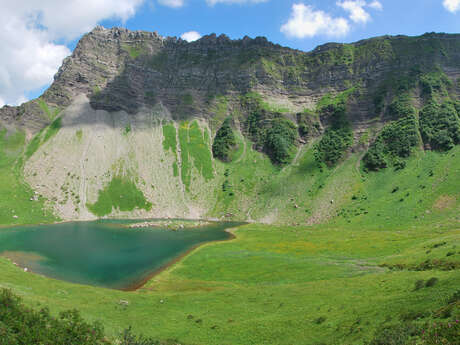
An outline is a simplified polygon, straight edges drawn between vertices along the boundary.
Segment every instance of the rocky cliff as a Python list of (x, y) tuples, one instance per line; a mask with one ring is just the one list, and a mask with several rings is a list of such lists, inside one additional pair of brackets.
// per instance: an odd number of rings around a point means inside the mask
[[(338, 211), (340, 198), (347, 198), (351, 188), (345, 188), (334, 198), (337, 190), (325, 188), (318, 174), (341, 167), (357, 152), (357, 169), (378, 170), (390, 167), (401, 167), (412, 151), (440, 146), (448, 150), (460, 140), (459, 119), (460, 35), (428, 34), (419, 37), (385, 36), (348, 44), (325, 44), (308, 53), (272, 44), (262, 37), (231, 40), (225, 36), (209, 35), (191, 43), (175, 38), (164, 38), (156, 33), (97, 27), (81, 39), (71, 56), (65, 59), (51, 86), (40, 98), (16, 107), (5, 106), (0, 111), (0, 126), (6, 129), (6, 139), (16, 132), (25, 133), (24, 150), (15, 161), (27, 183), (42, 197), (57, 216), (66, 219), (87, 219), (95, 216), (176, 217), (221, 217), (267, 221), (285, 221), (284, 212), (298, 222), (318, 222)], [(226, 118), (233, 132), (229, 141), (221, 132), (217, 149), (214, 138)], [(402, 138), (412, 138), (401, 148), (390, 144)], [(450, 132), (435, 120), (441, 117), (449, 122)], [(300, 179), (290, 187), (279, 185), (292, 180), (293, 173)], [(217, 151), (225, 150), (225, 163), (219, 161)], [(308, 196), (295, 196), (297, 188), (303, 189)], [(437, 104), (438, 108), (419, 112), (431, 104)], [(346, 185), (347, 178), (341, 175), (341, 183)], [(369, 147), (363, 166), (360, 162)]]

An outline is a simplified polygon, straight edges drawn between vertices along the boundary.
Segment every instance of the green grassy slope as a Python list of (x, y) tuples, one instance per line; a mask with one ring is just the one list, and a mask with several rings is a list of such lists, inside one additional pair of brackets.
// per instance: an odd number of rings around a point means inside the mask
[(55, 219), (47, 209), (44, 204), (45, 200), (39, 196), (36, 200), (29, 200), (34, 198), (34, 191), (24, 181), (22, 177), (22, 168), (20, 163), (25, 143), (25, 134), (19, 131), (9, 133), (4, 129), (0, 129), (0, 225), (21, 224), (26, 224), (55, 221)]
[[(135, 292), (123, 292), (65, 283), (24, 272), (4, 259), (0, 260), (2, 275), (1, 286), (11, 288), (29, 303), (50, 305), (53, 312), (70, 308), (79, 308), (88, 320), (103, 320), (109, 334), (115, 335), (128, 325), (132, 325), (135, 332), (151, 335), (161, 339), (175, 338), (186, 343), (201, 344), (362, 344), (373, 336), (374, 331), (385, 325), (397, 324), (413, 315), (422, 315), (419, 324), (442, 320), (436, 317), (436, 311), (448, 305), (447, 301), (460, 286), (460, 275), (454, 270), (429, 269), (420, 271), (388, 269), (381, 266), (388, 263), (421, 262), (432, 256), (443, 257), (453, 251), (448, 257), (452, 262), (460, 263), (460, 230), (441, 226), (434, 231), (431, 227), (418, 227), (411, 229), (366, 230), (360, 227), (346, 229), (326, 226), (313, 228), (246, 225), (237, 230), (237, 240), (202, 246), (172, 268), (151, 280), (147, 285)], [(451, 305), (450, 318), (460, 317), (458, 306)], [(426, 287), (426, 282), (431, 278), (438, 278), (433, 287)], [(128, 300), (129, 306), (120, 305), (120, 300)], [(423, 286), (416, 290), (417, 281), (423, 281)]]

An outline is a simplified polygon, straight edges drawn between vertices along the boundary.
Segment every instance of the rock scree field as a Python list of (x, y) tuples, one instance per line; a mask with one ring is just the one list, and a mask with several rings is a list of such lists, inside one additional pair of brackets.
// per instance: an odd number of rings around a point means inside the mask
[[(125, 227), (124, 232), (149, 231), (145, 219), (161, 219), (175, 230), (182, 225), (170, 219), (235, 222), (232, 240), (202, 244), (134, 291), (123, 291), (62, 281), (23, 270), (3, 253), (0, 262), (0, 333), (8, 344), (40, 343), (87, 344), (374, 344), (460, 344), (460, 39), (460, 35), (431, 33), (420, 36), (383, 36), (348, 44), (325, 44), (308, 53), (272, 44), (262, 37), (231, 40), (226, 36), (209, 35), (191, 43), (155, 33), (97, 27), (80, 40), (71, 56), (65, 59), (51, 86), (38, 98), (16, 107), (6, 106), (0, 109), (0, 231), (5, 235), (11, 227), (99, 219), (137, 220), (146, 229)], [(103, 239), (92, 248), (105, 246)]]

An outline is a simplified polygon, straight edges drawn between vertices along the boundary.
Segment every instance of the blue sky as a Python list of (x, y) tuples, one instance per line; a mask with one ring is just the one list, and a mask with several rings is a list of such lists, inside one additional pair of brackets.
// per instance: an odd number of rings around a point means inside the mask
[[(220, 3), (210, 6), (203, 0), (187, 0), (182, 7), (174, 8), (163, 6), (153, 1), (147, 2), (137, 11), (135, 16), (123, 23), (118, 20), (105, 20), (100, 23), (106, 27), (117, 26), (123, 26), (133, 30), (157, 31), (163, 36), (179, 36), (188, 31), (196, 31), (202, 34), (214, 33), (219, 34), (224, 33), (233, 38), (241, 38), (247, 35), (251, 37), (266, 36), (270, 41), (295, 48), (308, 51), (320, 44), (332, 41), (339, 42), (351, 42), (366, 38), (388, 34), (393, 35), (399, 34), (416, 35), (434, 31), (455, 33), (460, 32), (460, 16), (449, 11), (443, 6), (442, 0), (380, 0), (381, 10), (365, 7), (365, 11), (369, 13), (370, 19), (366, 22), (353, 22), (347, 18), (349, 13), (337, 5), (337, 0), (270, 0), (260, 3), (252, 3), (234, 4)], [(334, 17), (342, 17), (349, 20), (351, 25), (350, 31), (345, 35), (330, 35), (323, 33), (303, 38), (289, 37), (279, 29), (290, 19), (293, 4), (303, 4), (311, 7), (316, 11), (322, 11)], [(367, 1), (368, 5), (373, 2)]]
[(121, 26), (133, 30), (156, 31), (163, 36), (182, 36), (189, 39), (212, 33), (225, 34), (232, 38), (264, 36), (275, 43), (306, 51), (312, 50), (318, 45), (328, 42), (352, 42), (371, 37), (389, 34), (419, 35), (428, 32), (460, 33), (460, 0), (65, 0), (32, 0), (16, 2), (1, 0), (2, 8), (0, 17), (0, 104), (17, 104), (38, 96), (51, 82), (64, 57), (70, 54), (79, 38), (98, 24), (108, 27)]

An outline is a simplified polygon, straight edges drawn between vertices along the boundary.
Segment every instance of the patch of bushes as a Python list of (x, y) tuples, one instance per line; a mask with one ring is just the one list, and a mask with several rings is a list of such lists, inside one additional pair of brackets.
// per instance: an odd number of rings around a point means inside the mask
[(454, 321), (448, 321), (428, 323), (420, 325), (410, 322), (382, 327), (375, 333), (374, 337), (367, 345), (416, 345), (455, 344), (460, 344), (460, 324), (457, 319)]
[(441, 71), (437, 70), (438, 71), (433, 71), (420, 76), (419, 85), (421, 89), (422, 95), (426, 98), (431, 98), (435, 95), (447, 96), (448, 93), (447, 90), (452, 84), (448, 77)]
[(455, 145), (460, 143), (460, 120), (456, 108), (452, 102), (445, 102), (441, 105), (433, 101), (432, 101), (423, 108), (420, 113), (420, 127), (423, 141), (433, 149), (443, 151), (451, 150)]
[(405, 345), (409, 344), (409, 339), (419, 333), (419, 328), (415, 325), (411, 323), (402, 323), (404, 324), (391, 325), (380, 328), (376, 333), (373, 340), (366, 345)]
[(282, 165), (289, 163), (292, 159), (295, 146), (295, 141), (297, 138), (297, 128), (291, 121), (284, 118), (276, 118), (271, 121), (270, 128), (267, 129), (264, 148), (274, 164)]
[(351, 126), (346, 117), (346, 102), (347, 98), (341, 96), (327, 104), (321, 104), (319, 110), (322, 115), (330, 117), (330, 127), (325, 132), (322, 138), (315, 146), (315, 158), (318, 163), (324, 163), (331, 166), (338, 162), (345, 152), (353, 143), (353, 134)]
[(435, 277), (433, 277), (431, 278), (425, 283), (425, 287), (432, 287), (438, 283), (439, 279)]
[(457, 320), (453, 321), (433, 322), (432, 324), (428, 324), (421, 330), (420, 335), (421, 340), (419, 344), (424, 345), (447, 344), (460, 344), (460, 324)]
[(394, 270), (422, 271), (435, 270), (448, 271), (460, 269), (460, 262), (441, 259), (428, 259), (421, 263), (417, 264), (383, 264), (379, 266), (384, 267)]
[(390, 123), (385, 126), (374, 142), (370, 147), (363, 159), (364, 164), (367, 169), (375, 171), (385, 168), (391, 164), (397, 169), (404, 168), (405, 164), (406, 163), (399, 158), (405, 158), (409, 156), (413, 147), (417, 145), (419, 141), (418, 136), (418, 128), (415, 113)]
[(219, 159), (225, 162), (231, 162), (231, 153), (237, 148), (235, 135), (231, 126), (231, 119), (227, 118), (217, 132), (212, 146), (212, 150), (214, 157)]
[(414, 289), (414, 291), (420, 290), (421, 288), (425, 287), (425, 281), (423, 280), (419, 280), (417, 281), (416, 281)]
[(76, 310), (61, 312), (58, 317), (51, 316), (49, 310), (46, 308), (36, 311), (25, 306), (21, 302), (20, 298), (12, 294), (10, 290), (3, 289), (0, 294), (0, 325), (1, 343), (10, 345), (23, 344), (42, 344), (91, 345), (110, 344), (108, 340), (105, 338), (102, 325), (98, 323), (90, 324), (83, 320)]
[(161, 341), (151, 338), (134, 335), (130, 327), (124, 330), (117, 338), (112, 341), (104, 335), (104, 329), (101, 323), (95, 322), (91, 324), (87, 322), (82, 318), (77, 310), (71, 310), (62, 312), (56, 317), (51, 315), (48, 308), (43, 308), (37, 311), (24, 305), (19, 297), (15, 296), (10, 290), (2, 289), (0, 292), (0, 344), (12, 345), (52, 344), (59, 345), (109, 345), (113, 344), (124, 345), (175, 345), (179, 344), (177, 340), (171, 340)]
[(289, 163), (292, 159), (293, 153), (296, 149), (295, 142), (298, 135), (297, 128), (293, 122), (283, 117), (282, 113), (272, 109), (262, 101), (261, 95), (255, 95), (251, 93), (242, 98), (242, 105), (248, 110), (249, 114), (245, 124), (247, 133), (253, 142), (255, 149), (265, 152), (269, 157), (273, 164), (281, 165)]
[(416, 112), (415, 108), (411, 105), (410, 100), (410, 98), (408, 94), (404, 94), (395, 98), (391, 104), (389, 105), (388, 110), (389, 115), (394, 119), (398, 119), (409, 116), (412, 116), (416, 114)]
[(320, 126), (319, 119), (316, 113), (309, 109), (305, 109), (304, 111), (296, 115), (298, 126), (298, 132), (301, 137), (314, 136), (320, 134)]

